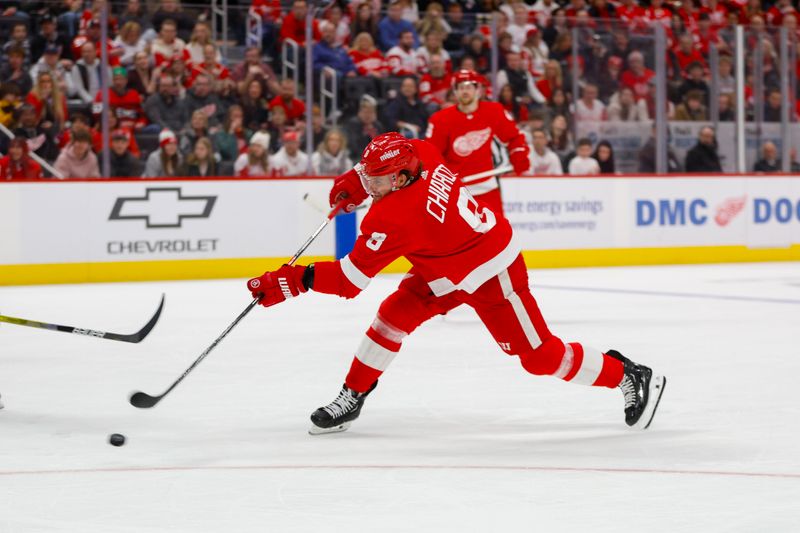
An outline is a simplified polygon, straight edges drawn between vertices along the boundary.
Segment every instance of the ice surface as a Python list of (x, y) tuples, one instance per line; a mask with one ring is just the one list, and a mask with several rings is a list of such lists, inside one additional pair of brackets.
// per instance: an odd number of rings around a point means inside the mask
[[(399, 276), (380, 277), (353, 302), (312, 293), (272, 309), (255, 309), (170, 396), (152, 410), (135, 410), (126, 400), (133, 389), (159, 395), (250, 302), (243, 280), (49, 286), (0, 288), (0, 313), (122, 333), (137, 331), (151, 315), (162, 291), (168, 295), (161, 321), (142, 344), (132, 345), (3, 324), (0, 328), (0, 391), (7, 409), (0, 411), (0, 532), (62, 531), (71, 532), (498, 531), (800, 531), (800, 409), (796, 392), (800, 360), (800, 263), (771, 264), (548, 270), (530, 272), (535, 294), (552, 330), (562, 338), (618, 350), (668, 376), (666, 392), (650, 431), (636, 432), (624, 426), (621, 392), (583, 387), (527, 374), (513, 357), (505, 356), (467, 310), (450, 319), (434, 319), (413, 334), (367, 403), (360, 419), (345, 433), (314, 437), (307, 435), (309, 413), (336, 396), (355, 350), (381, 299), (397, 285)], [(125, 433), (127, 445), (116, 449), (107, 443), (109, 433)]]

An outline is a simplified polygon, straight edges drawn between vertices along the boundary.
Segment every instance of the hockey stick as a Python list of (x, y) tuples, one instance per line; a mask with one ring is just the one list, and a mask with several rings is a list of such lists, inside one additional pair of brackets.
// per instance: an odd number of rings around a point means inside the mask
[[(319, 203), (311, 197), (309, 193), (305, 193), (303, 196), (303, 200), (311, 207), (315, 210), (321, 213), (325, 213), (327, 208), (325, 208)], [(364, 209), (368, 207), (365, 203), (355, 207), (351, 212)]]
[(131, 334), (123, 334), (80, 328), (69, 326), (48, 323), (0, 315), (0, 322), (8, 323), (18, 325), (63, 332), (111, 340), (133, 343), (139, 343), (148, 335), (158, 321), (164, 305), (165, 297), (162, 293), (162, 295), (160, 303), (155, 313), (142, 329), (135, 333)]
[[(468, 180), (472, 181), (486, 177), (493, 176), (505, 173), (513, 170), (513, 167), (510, 165), (505, 165), (503, 166), (474, 174), (462, 177), (462, 182)], [(469, 183), (464, 185), (469, 186)]]
[[(259, 302), (261, 298), (255, 298), (222, 333), (182, 374), (167, 390), (160, 395), (156, 396), (152, 396), (140, 391), (132, 393), (128, 401), (135, 407), (140, 408), (150, 408), (154, 406), (159, 402), (181, 382), (230, 332)], [(302, 254), (319, 235), (334, 217), (344, 204), (344, 202), (339, 202), (330, 212), (326, 218), (289, 261), (287, 265), (293, 265)]]

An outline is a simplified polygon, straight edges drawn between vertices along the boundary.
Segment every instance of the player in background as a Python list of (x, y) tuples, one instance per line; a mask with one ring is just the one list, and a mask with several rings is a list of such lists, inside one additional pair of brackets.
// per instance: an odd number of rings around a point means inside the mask
[[(529, 148), (524, 135), (500, 103), (481, 100), (480, 77), (477, 73), (467, 70), (461, 70), (453, 75), (453, 86), (458, 104), (435, 112), (430, 118), (425, 138), (441, 152), (448, 167), (462, 179), (495, 168), (492, 153), (492, 142), (495, 137), (507, 147), (510, 161), (516, 175), (528, 174), (530, 166)], [(504, 216), (498, 178), (494, 176), (486, 176), (475, 180), (463, 180), (472, 195), (489, 205), (498, 216)]]
[(650, 425), (667, 380), (653, 374), (650, 368), (634, 363), (612, 349), (605, 353), (580, 343), (565, 343), (549, 330), (530, 291), (526, 267), (508, 221), (485, 204), (474, 199), (432, 144), (421, 140), (409, 140), (394, 132), (375, 137), (364, 151), (360, 163), (340, 178), (358, 184), (362, 192), (351, 200), (363, 200), (368, 192), (374, 202), (361, 223), (361, 232), (351, 253), (337, 261), (317, 262), (307, 266), (287, 265), (248, 281), (248, 288), (263, 306), (275, 305), (309, 290), (352, 298), (358, 295), (385, 266), (401, 256), (409, 260), (422, 284), (415, 284), (403, 300), (404, 308), (394, 313), (399, 320), (388, 322), (383, 312), (387, 304), (393, 304), (391, 295), (384, 303), (359, 346), (340, 393), (334, 401), (312, 413), (312, 435), (346, 430), (359, 415), (365, 400), (400, 349), (404, 338), (433, 310), (463, 303), (472, 306), (504, 353), (518, 356), (524, 369), (535, 375), (548, 375), (574, 383), (607, 388), (619, 387), (624, 395), (626, 424), (643, 429)]

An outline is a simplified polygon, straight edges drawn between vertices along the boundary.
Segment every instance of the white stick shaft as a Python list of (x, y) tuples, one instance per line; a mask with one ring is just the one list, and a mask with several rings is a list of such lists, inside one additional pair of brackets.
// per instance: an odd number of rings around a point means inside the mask
[(486, 171), (462, 177), (462, 182), (469, 182), (489, 176), (493, 176), (505, 173), (513, 170), (513, 167), (510, 165), (505, 165), (495, 169), (491, 169)]

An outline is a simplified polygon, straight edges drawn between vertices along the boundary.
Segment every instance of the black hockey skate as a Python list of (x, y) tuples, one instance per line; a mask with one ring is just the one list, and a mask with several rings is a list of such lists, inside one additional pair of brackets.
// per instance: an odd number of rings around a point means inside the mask
[(623, 393), (625, 402), (625, 413), (626, 423), (631, 427), (639, 429), (647, 429), (651, 423), (666, 385), (666, 378), (662, 376), (653, 376), (652, 370), (648, 367), (634, 363), (615, 350), (609, 350), (605, 354), (622, 362), (624, 366), (624, 377), (619, 386)]
[(318, 408), (311, 416), (312, 426), (309, 430), (309, 434), (314, 435), (346, 431), (353, 421), (358, 418), (366, 398), (377, 386), (377, 380), (366, 393), (359, 393), (344, 385), (336, 399), (326, 406)]

